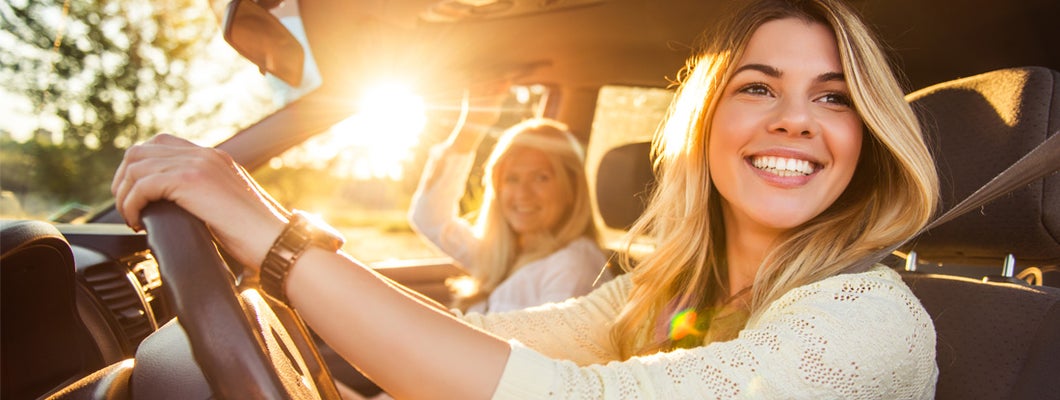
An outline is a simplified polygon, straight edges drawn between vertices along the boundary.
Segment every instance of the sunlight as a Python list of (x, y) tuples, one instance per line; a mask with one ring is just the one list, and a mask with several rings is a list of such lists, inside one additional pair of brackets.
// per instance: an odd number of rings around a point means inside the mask
[(479, 289), (479, 285), (477, 280), (469, 276), (460, 276), (454, 277), (447, 278), (445, 282), (456, 297), (469, 297), (477, 293)]
[(334, 174), (363, 180), (370, 179), (381, 179), (400, 180), (403, 174), (403, 163), (410, 155), (410, 149), (418, 143), (419, 137), (426, 123), (425, 106), (422, 98), (411, 91), (407, 86), (395, 83), (386, 83), (371, 87), (361, 96), (358, 113), (332, 126), (329, 132), (317, 140), (312, 140), (304, 144), (305, 158), (298, 164), (307, 163), (316, 168), (331, 167)]
[(362, 95), (359, 105), (359, 112), (354, 116), (336, 125), (332, 130), (338, 130), (339, 135), (357, 137), (356, 144), (365, 150), (360, 161), (355, 164), (353, 173), (356, 178), (382, 177), (398, 180), (402, 175), (402, 162), (408, 157), (410, 149), (417, 144), (420, 135), (426, 123), (425, 108), (423, 98), (413, 93), (409, 87), (395, 83), (386, 83), (372, 87)]

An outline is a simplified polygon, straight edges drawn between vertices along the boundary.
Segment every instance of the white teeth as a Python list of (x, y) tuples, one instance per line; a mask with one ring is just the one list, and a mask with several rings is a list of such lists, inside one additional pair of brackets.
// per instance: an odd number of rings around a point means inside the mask
[(755, 167), (783, 177), (794, 176), (803, 176), (812, 174), (814, 171), (814, 165), (810, 161), (791, 158), (767, 156), (752, 157), (751, 163)]

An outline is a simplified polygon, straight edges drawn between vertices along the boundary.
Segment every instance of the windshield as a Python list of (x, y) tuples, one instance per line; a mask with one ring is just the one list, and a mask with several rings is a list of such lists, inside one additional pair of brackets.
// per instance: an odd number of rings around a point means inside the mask
[(0, 121), (0, 213), (0, 217), (47, 219), (60, 222), (78, 222), (111, 201), (109, 182), (126, 147), (163, 131), (183, 137), (202, 145), (213, 145), (279, 108), (283, 102), (275, 100), (275, 84), (237, 54), (223, 39), (219, 29), (225, 1), (206, 2), (199, 0), (154, 1), (144, 0), (14, 0), (0, 3), (0, 18), (4, 27), (0, 39), (0, 106), (6, 111)]
[[(315, 89), (322, 82), (309, 50), (302, 82), (294, 87), (249, 63), (225, 42), (221, 26), (224, 4), (213, 10), (201, 1), (169, 2), (103, 0), (89, 3), (23, 0), (0, 5), (5, 27), (0, 37), (1, 103), (10, 112), (0, 122), (2, 162), (2, 218), (44, 219), (56, 222), (81, 223), (111, 204), (110, 181), (126, 148), (159, 133), (167, 132), (206, 146), (216, 145)], [(443, 256), (440, 252), (420, 240), (409, 226), (405, 215), (431, 146), (444, 140), (452, 128), (460, 104), (425, 98), (406, 82), (382, 81), (368, 85), (356, 113), (250, 172), (283, 206), (305, 210), (322, 216), (347, 236), (346, 251), (368, 262)], [(477, 156), (481, 165), (501, 130), (528, 117), (541, 116), (550, 89), (544, 85), (511, 86), (492, 137), (485, 140)], [(271, 11), (303, 45), (307, 44), (294, 1)], [(463, 209), (474, 210), (479, 200), (481, 171), (473, 171)]]

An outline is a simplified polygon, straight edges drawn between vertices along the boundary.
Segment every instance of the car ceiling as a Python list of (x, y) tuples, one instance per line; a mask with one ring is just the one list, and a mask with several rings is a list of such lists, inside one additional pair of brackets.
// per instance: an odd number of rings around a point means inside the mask
[[(738, 2), (723, 0), (496, 0), (509, 6), (493, 13), (472, 10), (442, 22), (424, 20), (430, 11), (482, 0), (298, 0), (310, 45), (325, 82), (321, 89), (247, 129), (222, 146), (247, 167), (260, 165), (293, 143), (322, 130), (353, 112), (349, 100), (361, 87), (381, 79), (397, 79), (412, 83), (429, 102), (434, 95), (451, 95), (470, 80), (510, 79), (516, 83), (543, 83), (559, 87), (564, 98), (552, 116), (562, 119), (577, 131), (588, 132), (596, 90), (605, 83), (665, 87), (683, 65), (698, 34)], [(1053, 0), (998, 1), (994, 0), (851, 0), (881, 34), (910, 91), (940, 82), (1007, 67), (1038, 65), (1060, 71), (1060, 2)]]
[[(356, 71), (405, 71), (417, 77), (430, 77), (473, 66), (483, 69), (538, 67), (523, 79), (569, 86), (596, 86), (612, 83), (660, 86), (680, 68), (689, 53), (689, 46), (703, 28), (715, 23), (734, 2), (725, 0), (499, 0), (510, 6), (494, 13), (468, 11), (464, 17), (454, 17), (452, 22), (425, 22), (422, 17), (450, 3), (473, 2), (483, 0), (397, 1), (301, 0), (304, 19), (325, 18), (329, 23), (307, 22), (310, 39), (316, 34), (330, 42), (316, 56), (348, 78)], [(1038, 65), (1060, 70), (1060, 3), (1053, 0), (998, 1), (992, 0), (855, 0), (851, 1), (882, 34), (901, 70), (906, 74), (911, 89), (1004, 67)]]

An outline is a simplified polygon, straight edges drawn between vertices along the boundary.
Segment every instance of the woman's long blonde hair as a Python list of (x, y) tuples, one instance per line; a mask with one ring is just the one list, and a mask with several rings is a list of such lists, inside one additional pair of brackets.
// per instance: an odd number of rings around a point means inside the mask
[[(474, 224), (476, 235), (481, 239), (480, 246), (473, 259), (474, 265), (472, 276), (478, 284), (478, 292), (469, 297), (457, 299), (457, 306), (467, 306), (485, 298), (520, 266), (549, 255), (581, 237), (586, 237), (598, 243), (598, 234), (593, 222), (587, 182), (584, 170), (584, 151), (580, 143), (563, 123), (550, 119), (534, 118), (519, 123), (506, 130), (499, 139), (487, 161), (483, 178), (483, 198), (479, 213)], [(497, 193), (508, 160), (513, 151), (521, 148), (537, 149), (545, 154), (555, 173), (555, 177), (564, 191), (563, 196), (570, 199), (570, 206), (550, 233), (534, 242), (533, 247), (517, 251), (517, 236), (512, 230), (503, 215)]]
[[(741, 327), (760, 316), (769, 304), (794, 288), (852, 270), (859, 260), (916, 232), (933, 216), (938, 198), (937, 175), (919, 125), (875, 36), (851, 8), (837, 0), (767, 0), (754, 2), (702, 38), (701, 47), (678, 76), (680, 85), (664, 122), (654, 137), (652, 154), (658, 182), (645, 213), (630, 230), (629, 244), (639, 237), (652, 237), (656, 250), (633, 267), (630, 259), (623, 260), (623, 267), (630, 271), (633, 285), (629, 300), (611, 330), (612, 339), (623, 358), (677, 348), (671, 339), (657, 339), (659, 322), (671, 320), (673, 309), (692, 308), (706, 314), (729, 298), (724, 229), (719, 196), (710, 179), (707, 156), (708, 135), (717, 104), (752, 34), (766, 22), (790, 17), (824, 25), (834, 31), (845, 78), (855, 107), (864, 124), (865, 137), (855, 174), (843, 194), (825, 211), (781, 237), (761, 265), (753, 283), (747, 313), (737, 325)], [(734, 337), (739, 328), (720, 337), (704, 338), (698, 345)]]

